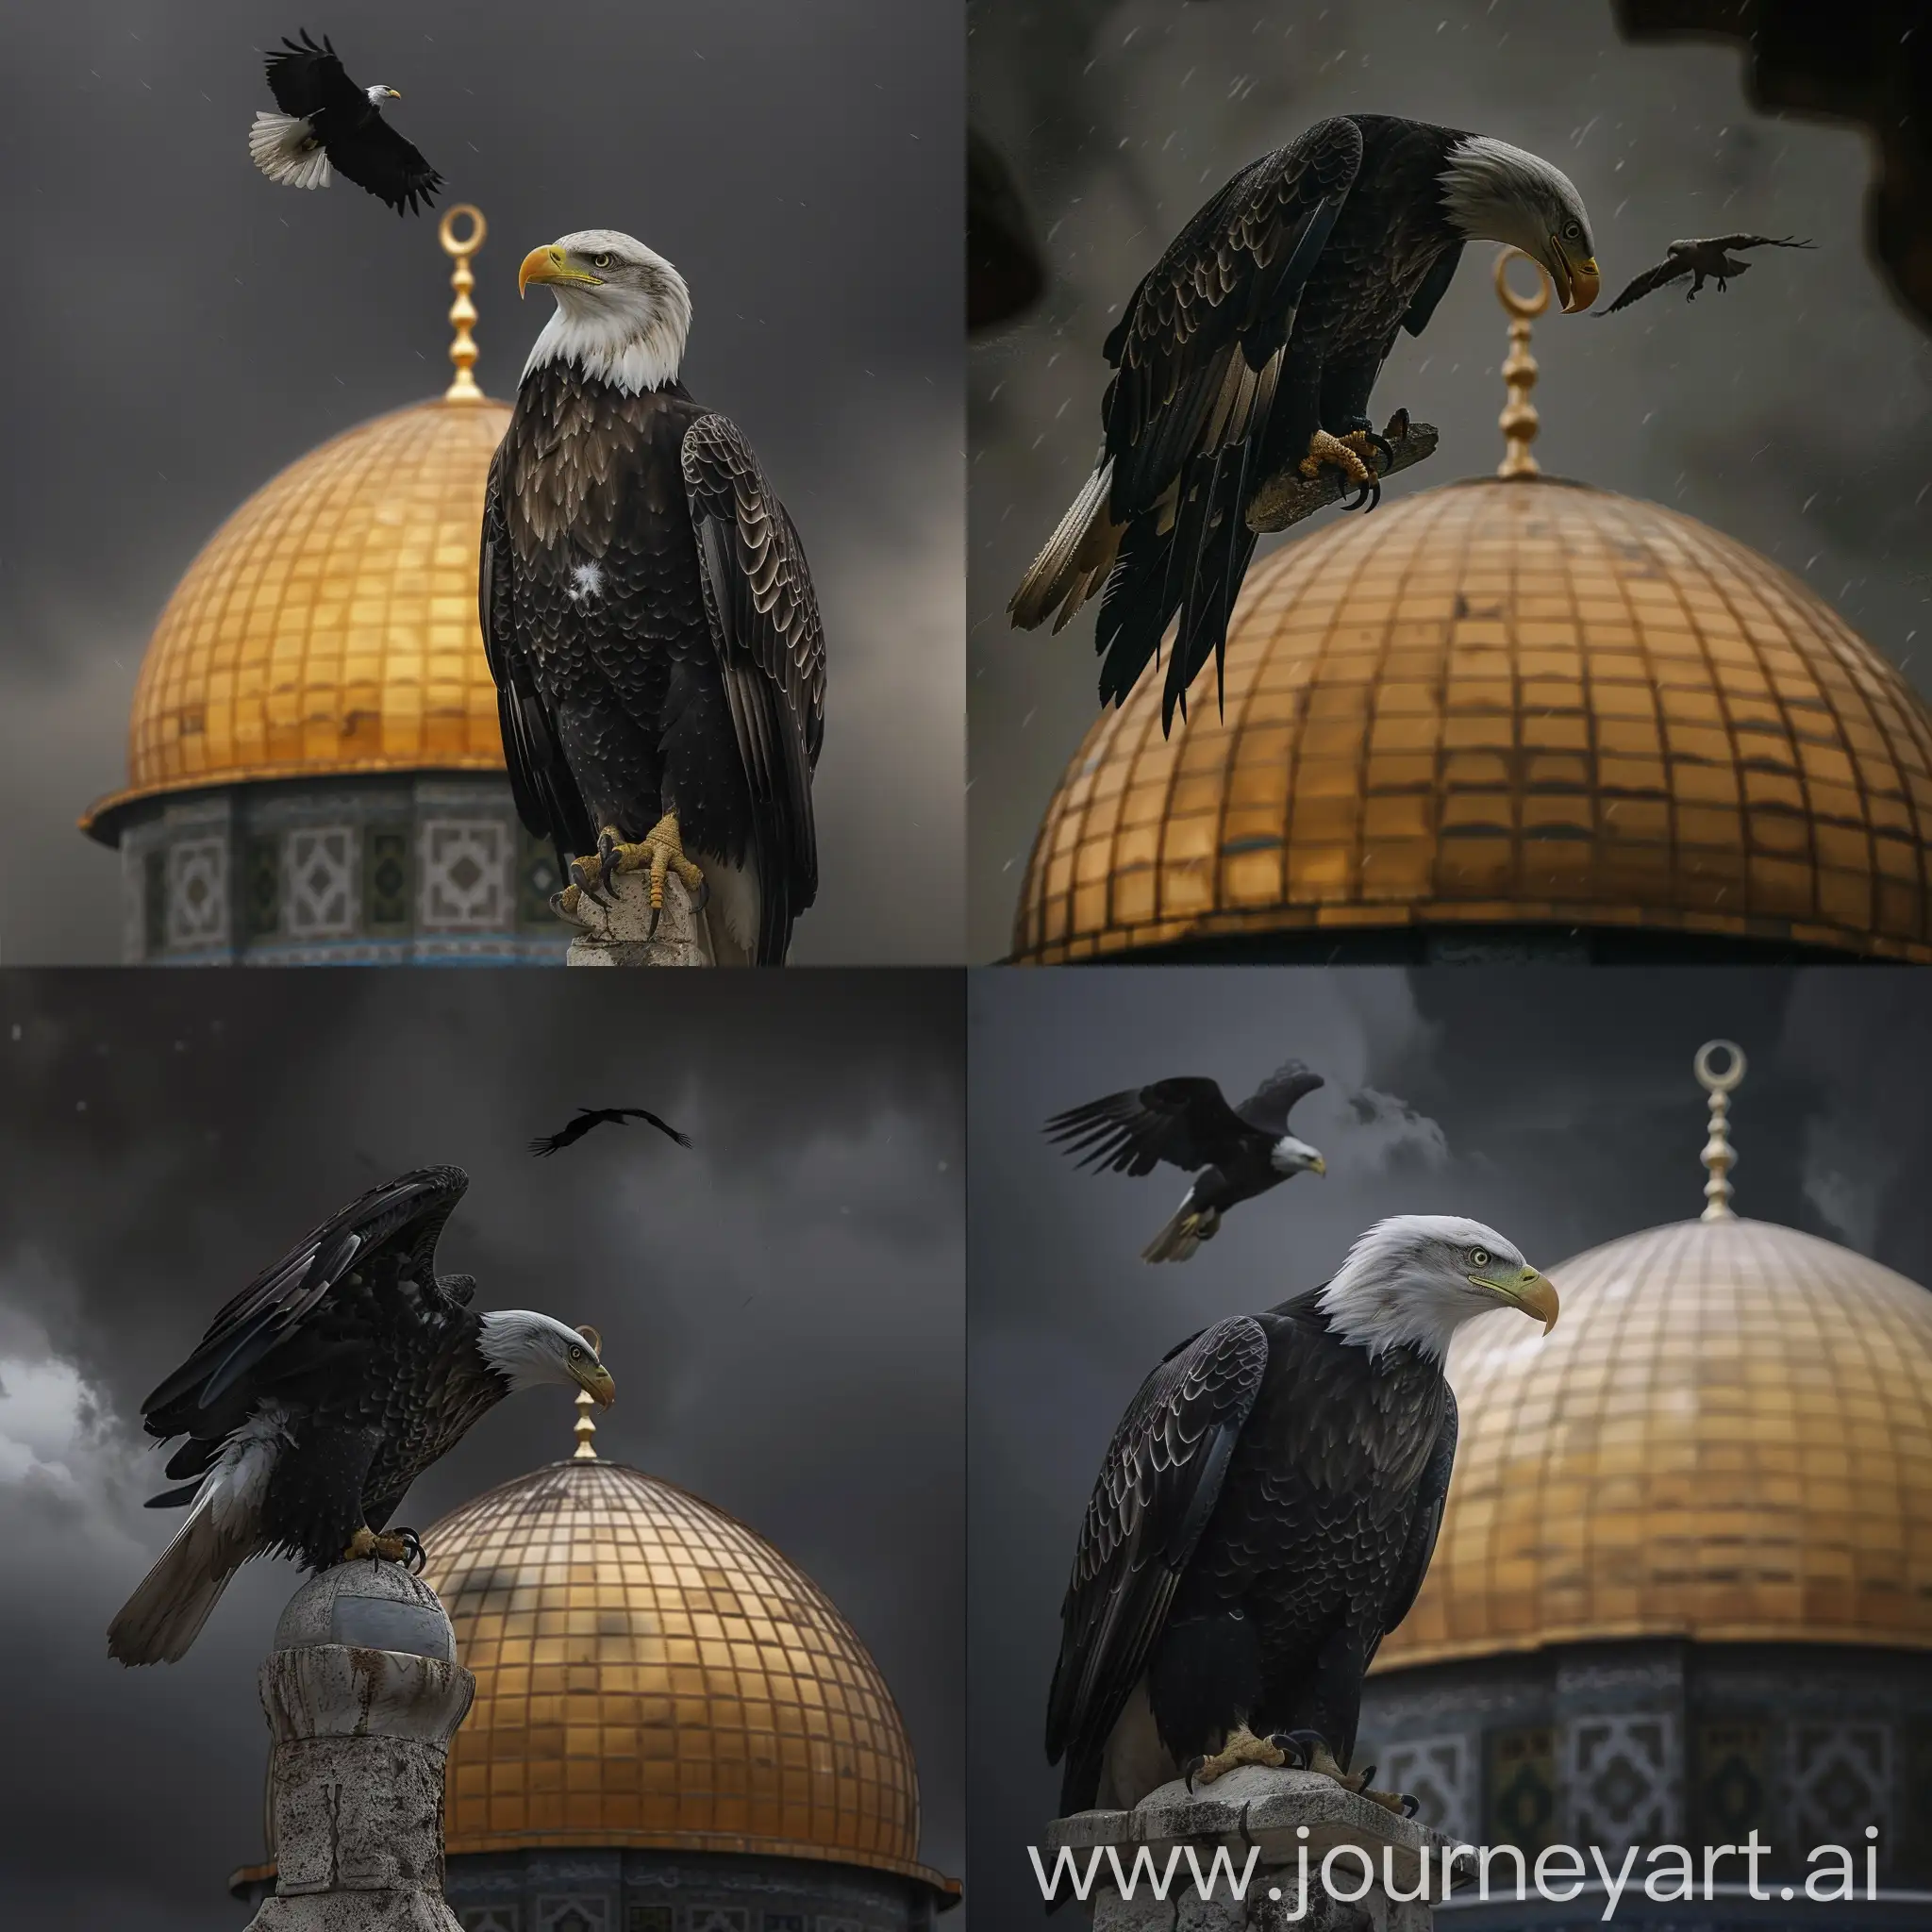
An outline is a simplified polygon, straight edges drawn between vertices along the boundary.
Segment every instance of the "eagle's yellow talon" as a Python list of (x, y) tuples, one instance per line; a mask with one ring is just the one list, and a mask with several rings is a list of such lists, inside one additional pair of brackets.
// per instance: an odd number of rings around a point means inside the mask
[[(1324, 462), (1340, 468), (1353, 484), (1360, 488), (1373, 480), (1373, 473), (1364, 458), (1369, 446), (1363, 439), (1365, 432), (1354, 432), (1350, 439), (1341, 439), (1324, 430), (1317, 429), (1311, 437), (1307, 453), (1298, 467), (1301, 475), (1311, 480), (1317, 477)], [(1360, 453), (1352, 445), (1360, 441)]]

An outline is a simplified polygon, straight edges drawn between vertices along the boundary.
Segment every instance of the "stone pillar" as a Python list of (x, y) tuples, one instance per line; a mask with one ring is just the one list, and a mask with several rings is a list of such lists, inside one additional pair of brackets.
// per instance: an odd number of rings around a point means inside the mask
[(646, 872), (622, 873), (608, 889), (609, 904), (600, 905), (586, 893), (579, 896), (575, 919), (582, 929), (571, 941), (567, 960), (569, 966), (709, 966), (715, 963), (708, 919), (695, 916), (691, 895), (675, 874), (665, 879), (663, 906), (656, 932), (647, 938), (652, 921)]
[[(1130, 1811), (1089, 1811), (1058, 1821), (1050, 1827), (1042, 1865), (1051, 1877), (1059, 1847), (1068, 1847), (1082, 1875), (1096, 1847), (1102, 1863), (1090, 1895), (1091, 1932), (1428, 1932), (1434, 1922), (1430, 1903), (1442, 1901), (1445, 1836), (1391, 1812), (1312, 1773), (1244, 1766), (1191, 1794), (1180, 1781), (1159, 1788)], [(1174, 1865), (1162, 1901), (1149, 1881), (1166, 1877), (1171, 1855)], [(1458, 1884), (1473, 1875), (1465, 1859), (1456, 1871)], [(1232, 1889), (1246, 1871), (1248, 1879), (1238, 1899)], [(1423, 1886), (1426, 1853), (1426, 1899), (1411, 1898)], [(1208, 1882), (1205, 1898), (1194, 1877), (1196, 1870)], [(1213, 1862), (1218, 1848), (1227, 1855), (1218, 1869)], [(1114, 1860), (1132, 1895), (1117, 1881)], [(1071, 1890), (1062, 1875), (1059, 1895)]]
[(457, 1662), (453, 1629), (435, 1593), (395, 1563), (356, 1560), (311, 1578), (289, 1604), (277, 1626), (275, 1650), (260, 1670), (258, 1689), (274, 1739), (270, 1774), (271, 1855), (276, 1866), (275, 1889), (251, 1921), (251, 1932), (459, 1932), (442, 1898), (444, 1770), (449, 1742), (470, 1707), (475, 1678)]

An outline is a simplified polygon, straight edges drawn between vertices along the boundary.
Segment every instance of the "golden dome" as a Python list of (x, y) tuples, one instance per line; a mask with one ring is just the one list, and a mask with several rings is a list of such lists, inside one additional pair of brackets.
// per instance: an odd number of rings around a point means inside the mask
[(453, 1747), (446, 1782), (447, 1851), (453, 1855), (552, 1846), (631, 1846), (790, 1857), (888, 1870), (952, 1892), (954, 1884), (917, 1863), (920, 1814), (914, 1757), (888, 1687), (863, 1644), (827, 1598), (775, 1549), (724, 1513), (676, 1487), (587, 1454), (496, 1488), (451, 1513), (426, 1534), (428, 1580), (452, 1616), (461, 1660), (476, 1675), (476, 1698)]
[(1932, 713), (1900, 675), (1802, 583), (1744, 546), (1667, 508), (1576, 484), (1522, 475), (1473, 480), (1417, 493), (1285, 546), (1250, 573), (1228, 633), (1224, 716), (1216, 716), (1211, 672), (1195, 683), (1191, 719), (1162, 740), (1158, 673), (1096, 723), (1064, 774), (1037, 839), (1016, 918), (1014, 957), (1043, 964), (1190, 941), (1435, 924), (1562, 924), (1726, 936), (1932, 962)]
[(230, 516), (192, 564), (162, 612), (142, 662), (130, 719), (128, 789), (92, 808), (90, 822), (142, 796), (241, 781), (394, 771), (504, 769), (493, 691), (477, 620), (476, 575), (483, 491), (490, 460), (509, 419), (508, 406), (480, 398), (425, 402), (355, 426), (291, 463)]
[(1562, 1296), (1562, 1320), (1546, 1340), (1515, 1315), (1483, 1316), (1461, 1331), (1448, 1359), (1462, 1422), (1457, 1465), (1435, 1557), (1415, 1608), (1380, 1649), (1377, 1671), (1566, 1643), (1637, 1637), (1932, 1648), (1932, 1294), (1882, 1266), (1799, 1230), (1728, 1217), (1656, 1228), (1605, 1244), (1549, 1271)]

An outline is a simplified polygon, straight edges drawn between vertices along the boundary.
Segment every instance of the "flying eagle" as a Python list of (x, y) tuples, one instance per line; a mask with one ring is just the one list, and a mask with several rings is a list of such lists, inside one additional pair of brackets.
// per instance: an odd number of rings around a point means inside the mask
[(1229, 1107), (1216, 1082), (1207, 1077), (1176, 1077), (1112, 1094), (1056, 1115), (1046, 1124), (1047, 1135), (1079, 1157), (1079, 1166), (1142, 1176), (1163, 1161), (1196, 1174), (1176, 1212), (1141, 1253), (1146, 1262), (1184, 1261), (1217, 1232), (1224, 1210), (1306, 1171), (1325, 1175), (1325, 1160), (1318, 1150), (1288, 1131), (1288, 1116), (1296, 1104), (1324, 1082), (1298, 1060), (1290, 1060), (1238, 1107)]
[(675, 871), (709, 916), (714, 958), (782, 964), (795, 920), (816, 896), (818, 871), (810, 785), (824, 733), (824, 641), (803, 545), (743, 435), (728, 418), (701, 407), (677, 378), (691, 310), (687, 285), (673, 265), (626, 234), (589, 229), (531, 252), (520, 265), (519, 287), (549, 286), (558, 307), (535, 343), (487, 484), (480, 570), (481, 618), (514, 795), (525, 825), (553, 842), (571, 879), (558, 904), (567, 917), (616, 872), (649, 869), (654, 928), (667, 874)]
[(249, 136), (250, 156), (262, 174), (283, 186), (320, 190), (338, 173), (402, 213), (431, 205), (442, 179), (415, 146), (386, 124), (379, 109), (385, 100), (402, 98), (398, 90), (380, 84), (362, 89), (349, 78), (326, 36), (319, 47), (304, 29), (299, 42), (283, 39), (283, 49), (267, 57), (265, 73), (280, 112), (258, 111)]
[(1382, 1221), (1359, 1238), (1330, 1282), (1260, 1314), (1223, 1319), (1175, 1348), (1144, 1381), (1115, 1431), (1085, 1515), (1066, 1596), (1045, 1736), (1049, 1761), (1065, 1760), (1060, 1810), (1129, 1807), (1175, 1775), (1208, 1782), (1240, 1763), (1293, 1764), (1324, 1773), (1395, 1809), (1413, 1802), (1368, 1790), (1370, 1773), (1350, 1774), (1363, 1679), (1380, 1643), (1412, 1606), (1433, 1553), (1455, 1455), (1457, 1411), (1441, 1366), (1453, 1332), (1471, 1316), (1509, 1307), (1555, 1325), (1558, 1297), (1508, 1241), (1475, 1221), (1407, 1214)]
[(1522, 248), (1549, 272), (1565, 311), (1588, 310), (1600, 286), (1588, 214), (1573, 183), (1548, 161), (1492, 138), (1388, 116), (1352, 115), (1323, 120), (1288, 146), (1245, 167), (1196, 213), (1130, 297), (1103, 351), (1115, 372), (1102, 400), (1103, 441), (1096, 468), (1019, 587), (1008, 608), (1013, 625), (1032, 629), (1051, 616), (1057, 631), (1105, 585), (1095, 636), (1102, 704), (1124, 702), (1179, 614), (1165, 681), (1163, 728), (1210, 655), (1219, 671), (1228, 620), (1256, 541), (1244, 516), (1259, 486), (1293, 464), (1312, 478), (1324, 463), (1340, 468), (1358, 489), (1352, 507), (1380, 499), (1367, 454), (1380, 443), (1367, 412), (1375, 379), (1401, 329), (1419, 336), (1449, 287), (1464, 242), (1488, 240)]
[(1685, 298), (1688, 303), (1702, 290), (1707, 277), (1716, 281), (1720, 292), (1724, 291), (1728, 279), (1746, 272), (1752, 264), (1728, 256), (1727, 250), (1769, 245), (1807, 249), (1816, 246), (1808, 240), (1745, 234), (1734, 234), (1717, 238), (1681, 240), (1670, 242), (1665, 261), (1638, 275), (1599, 315), (1612, 314), (1657, 290), (1687, 276), (1694, 277)]
[(482, 1414), (512, 1391), (546, 1383), (577, 1387), (608, 1407), (615, 1389), (590, 1339), (548, 1316), (525, 1311), (472, 1312), (473, 1279), (434, 1272), (436, 1240), (469, 1183), (462, 1169), (444, 1167), (410, 1172), (351, 1203), (263, 1273), (223, 1309), (192, 1354), (142, 1404), (144, 1429), (161, 1441), (186, 1436), (165, 1471), (183, 1485), (152, 1499), (148, 1507), (190, 1507), (186, 1522), (108, 1628), (109, 1654), (126, 1665), (177, 1660), (189, 1650), (237, 1568), (258, 1554), (291, 1554), (315, 1572), (360, 1556), (403, 1560), (422, 1550), (412, 1531), (380, 1534), (415, 1477), (455, 1445)]
[(687, 1149), (694, 1145), (690, 1138), (653, 1113), (640, 1108), (615, 1108), (594, 1109), (579, 1107), (566, 1126), (555, 1134), (529, 1141), (529, 1153), (540, 1158), (547, 1157), (578, 1141), (594, 1128), (604, 1124), (623, 1125), (632, 1119), (642, 1120)]

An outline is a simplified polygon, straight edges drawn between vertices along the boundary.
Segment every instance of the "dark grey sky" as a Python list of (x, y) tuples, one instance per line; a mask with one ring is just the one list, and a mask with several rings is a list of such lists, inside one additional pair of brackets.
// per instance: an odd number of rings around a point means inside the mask
[[(873, 1650), (905, 1714), (920, 1764), (926, 1860), (957, 1874), (963, 1857), (963, 1020), (957, 974), (669, 975), (644, 1017), (619, 974), (150, 974), (71, 972), (0, 974), (0, 1704), (11, 1747), (0, 1753), (0, 1924), (77, 1932), (121, 1923), (180, 1932), (242, 1923), (221, 1889), (226, 1871), (258, 1856), (265, 1737), (253, 1677), (297, 1573), (267, 1562), (245, 1569), (183, 1664), (130, 1674), (106, 1658), (105, 1625), (175, 1523), (139, 1505), (163, 1484), (134, 1420), (142, 1396), (180, 1359), (227, 1296), (323, 1217), (378, 1179), (430, 1161), (463, 1164), (473, 1182), (439, 1249), (443, 1266), (476, 1274), (482, 1307), (532, 1307), (600, 1327), (620, 1394), (597, 1435), (599, 1451), (695, 1490), (774, 1541), (833, 1597)], [(563, 1392), (513, 1399), (411, 1491), (407, 1519), (423, 1525), (479, 1490), (569, 1452), (574, 1410)], [(642, 1125), (603, 1130), (544, 1162), (523, 1149), (581, 1105), (647, 1105), (695, 1138), (685, 1153)]]
[[(1058, 1612), (1079, 1519), (1112, 1427), (1144, 1374), (1176, 1342), (1219, 1315), (1262, 1307), (1326, 1277), (1356, 1234), (1389, 1212), (1460, 1212), (1496, 1225), (1562, 1286), (1562, 1261), (1607, 1240), (1701, 1212), (1706, 1108), (1690, 1062), (1707, 1038), (1736, 1039), (1751, 1062), (1732, 1108), (1738, 1210), (1853, 1245), (1920, 1281), (1932, 1283), (1932, 1215), (1923, 1180), (1932, 1143), (1922, 1093), (1932, 1057), (1932, 977), (1918, 973), (1462, 969), (1424, 971), (1191, 967), (974, 974), (970, 990), (969, 1690), (970, 1893), (981, 1922), (1010, 1927), (1044, 1923), (1024, 1852), (1052, 1813), (1058, 1784), (1041, 1757), (1044, 1703), (1058, 1639)], [(1330, 1168), (1235, 1212), (1190, 1264), (1152, 1269), (1137, 1257), (1187, 1186), (1172, 1169), (1141, 1180), (1078, 1172), (1039, 1132), (1051, 1112), (1126, 1086), (1182, 1073), (1212, 1075), (1235, 1100), (1291, 1054), (1306, 1058), (1330, 1083), (1296, 1110), (1295, 1128), (1325, 1152)]]
[(585, 225), (632, 231), (677, 263), (692, 286), (695, 312), (686, 379), (747, 431), (808, 543), (829, 640), (828, 728), (816, 789), (824, 884), (792, 955), (800, 962), (958, 958), (963, 781), (960, 141), (963, 46), (957, 7), (923, 0), (555, 0), (536, 9), (503, 0), (340, 0), (313, 12), (250, 0), (73, 0), (8, 9), (0, 32), (0, 211), (17, 267), (0, 302), (7, 461), (0, 480), (0, 960), (52, 963), (118, 958), (117, 859), (73, 830), (87, 803), (125, 783), (126, 711), (146, 638), (174, 583), (225, 515), (284, 464), (356, 421), (441, 392), (448, 379), (448, 268), (430, 219), (403, 220), (344, 182), (312, 194), (273, 187), (248, 162), (245, 135), (267, 96), (258, 50), (303, 25), (331, 35), (353, 77), (402, 89), (391, 117), (448, 177), (443, 202), (476, 201), (491, 225), (475, 288), (483, 387), (508, 398), (549, 301), (516, 302), (514, 270), (527, 248)]
[[(1173, 235), (1227, 176), (1326, 114), (1367, 108), (1491, 132), (1545, 156), (1572, 175), (1591, 212), (1607, 295), (1680, 237), (1748, 229), (1815, 237), (1817, 254), (1768, 252), (1725, 295), (1657, 294), (1612, 320), (1549, 315), (1536, 329), (1544, 468), (1699, 517), (1796, 572), (1927, 691), (1932, 685), (1931, 343), (1909, 324), (1863, 257), (1859, 232), (1871, 158), (1857, 130), (1753, 115), (1744, 105), (1738, 51), (1683, 43), (1628, 46), (1617, 38), (1608, 0), (970, 0), (969, 85), (974, 117), (1006, 152), (1032, 198), (1055, 282), (1041, 308), (969, 354), (969, 953), (975, 959), (1003, 955), (1028, 851), (1052, 789), (1096, 711), (1091, 613), (1058, 637), (1011, 631), (1003, 613), (1013, 588), (1092, 464), (1106, 370), (1099, 347), (1121, 305)], [(1377, 388), (1377, 417), (1402, 404), (1443, 431), (1442, 449), (1394, 494), (1494, 469), (1507, 335), (1483, 247), (1473, 251), (1423, 338), (1402, 338)]]

